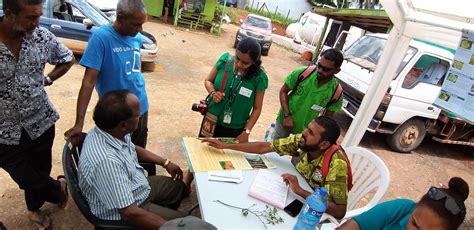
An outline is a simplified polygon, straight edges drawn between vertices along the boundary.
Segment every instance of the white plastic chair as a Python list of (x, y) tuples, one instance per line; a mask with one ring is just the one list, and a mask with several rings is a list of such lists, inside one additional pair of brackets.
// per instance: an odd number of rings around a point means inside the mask
[[(351, 163), (353, 182), (353, 187), (349, 193), (348, 196), (347, 212), (343, 219), (337, 221), (333, 216), (326, 214), (323, 215), (322, 220), (327, 219), (332, 223), (338, 226), (348, 220), (368, 210), (376, 205), (384, 195), (388, 188), (390, 179), (390, 174), (388, 169), (382, 160), (376, 155), (368, 149), (356, 146), (352, 146), (345, 149)], [(373, 194), (367, 204), (360, 208), (356, 208), (359, 203), (367, 196), (373, 193)]]

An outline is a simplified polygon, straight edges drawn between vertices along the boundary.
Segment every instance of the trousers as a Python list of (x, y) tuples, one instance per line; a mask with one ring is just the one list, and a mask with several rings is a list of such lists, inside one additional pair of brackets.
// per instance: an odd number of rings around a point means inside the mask
[(50, 177), (50, 173), (52, 168), (52, 147), (55, 135), (55, 125), (44, 132), (41, 136), (34, 140), (31, 139), (25, 130), (22, 131), (19, 145), (10, 145), (0, 144), (0, 167), (3, 168), (24, 192), (26, 206), (29, 211), (36, 211), (42, 207), (45, 202), (56, 203), (60, 202), (61, 191), (60, 182)]
[(177, 211), (185, 195), (186, 187), (182, 180), (173, 180), (172, 178), (165, 176), (149, 176), (148, 179), (151, 189), (150, 193), (148, 197), (140, 206), (142, 208), (146, 210), (156, 214), (166, 220), (170, 220), (187, 216), (184, 213)]

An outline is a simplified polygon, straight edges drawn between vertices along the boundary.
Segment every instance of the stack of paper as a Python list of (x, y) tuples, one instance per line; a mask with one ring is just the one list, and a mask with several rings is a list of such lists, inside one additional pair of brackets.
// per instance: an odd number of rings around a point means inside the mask
[(229, 170), (227, 171), (209, 171), (208, 174), (208, 180), (217, 181), (228, 182), (237, 183), (241, 183), (243, 180), (242, 171), (240, 170)]
[(285, 207), (288, 191), (288, 187), (283, 181), (281, 176), (270, 171), (266, 169), (261, 169), (257, 174), (253, 183), (249, 191), (249, 196), (256, 198), (274, 206), (281, 209)]

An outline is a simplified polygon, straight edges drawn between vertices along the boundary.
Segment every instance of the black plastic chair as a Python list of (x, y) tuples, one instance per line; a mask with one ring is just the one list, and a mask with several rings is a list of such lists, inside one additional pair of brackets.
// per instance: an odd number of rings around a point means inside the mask
[(127, 223), (123, 221), (111, 220), (103, 220), (98, 218), (91, 212), (90, 207), (87, 202), (80, 189), (78, 179), (78, 165), (80, 153), (82, 146), (83, 141), (86, 135), (84, 132), (77, 144), (73, 144), (69, 138), (65, 145), (63, 152), (63, 168), (66, 179), (68, 183), (69, 192), (71, 196), (75, 202), (77, 206), (83, 215), (90, 223), (94, 225), (95, 229), (134, 229), (134, 227)]

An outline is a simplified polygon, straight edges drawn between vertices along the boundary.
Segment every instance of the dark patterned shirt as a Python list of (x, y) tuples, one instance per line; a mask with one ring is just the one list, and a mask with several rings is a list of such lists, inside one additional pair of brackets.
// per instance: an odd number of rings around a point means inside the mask
[(22, 128), (26, 131), (31, 139), (35, 139), (39, 137), (59, 119), (59, 115), (48, 98), (44, 88), (44, 68), (46, 62), (54, 65), (72, 61), (72, 52), (59, 42), (53, 34), (44, 28), (39, 27), (30, 35), (24, 37), (21, 46), (18, 60), (1, 41), (0, 44), (0, 144), (14, 145), (18, 145), (20, 141), (20, 137)]

